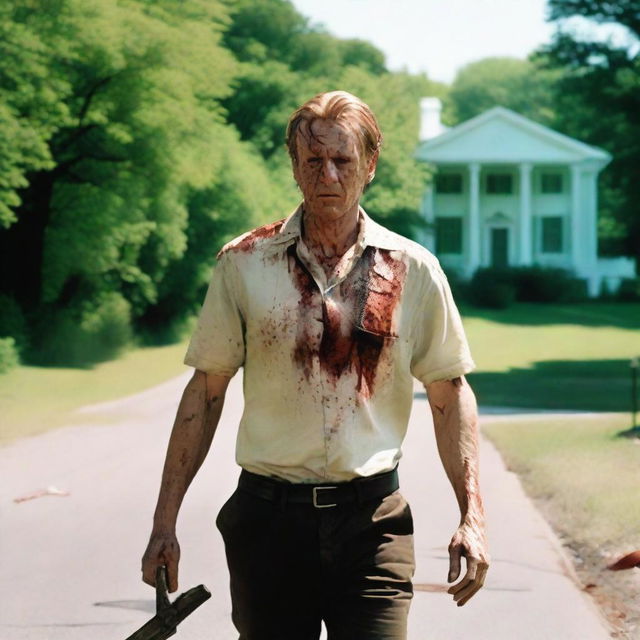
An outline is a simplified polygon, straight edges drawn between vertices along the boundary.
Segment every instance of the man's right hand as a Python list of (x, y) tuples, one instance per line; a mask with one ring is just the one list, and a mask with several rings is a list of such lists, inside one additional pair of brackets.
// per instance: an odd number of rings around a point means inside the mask
[(155, 586), (156, 574), (156, 570), (158, 566), (165, 565), (167, 569), (168, 591), (175, 592), (178, 588), (178, 567), (180, 556), (180, 547), (177, 539), (174, 533), (157, 532), (153, 532), (145, 552), (142, 558), (142, 577), (143, 581), (151, 586)]

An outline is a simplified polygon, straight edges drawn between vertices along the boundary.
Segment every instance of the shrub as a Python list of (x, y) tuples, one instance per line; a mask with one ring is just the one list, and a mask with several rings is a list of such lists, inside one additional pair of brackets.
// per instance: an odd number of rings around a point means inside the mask
[(99, 360), (112, 358), (132, 341), (133, 335), (131, 327), (131, 305), (121, 294), (114, 292), (104, 293), (82, 311), (81, 328), (92, 341), (92, 351)]
[(11, 369), (19, 364), (19, 359), (18, 352), (15, 341), (12, 337), (0, 338), (0, 374), (6, 373)]
[(466, 298), (476, 306), (500, 309), (508, 307), (514, 300), (521, 302), (578, 302), (587, 298), (587, 284), (583, 279), (575, 278), (568, 272), (560, 269), (539, 267), (516, 267), (503, 269), (491, 268), (481, 268), (476, 271), (470, 283)]
[(509, 269), (479, 268), (475, 273), (470, 283), (467, 293), (467, 297), (471, 303), (477, 306), (496, 309), (503, 309), (508, 307), (514, 302), (516, 295), (516, 291), (513, 281), (513, 275)]
[(580, 279), (575, 278), (568, 272), (563, 269), (539, 267), (519, 267), (513, 269), (513, 280), (516, 290), (516, 300), (526, 302), (561, 302), (578, 301), (586, 298), (586, 282)]
[(98, 296), (96, 300), (86, 304), (80, 308), (58, 309), (49, 309), (41, 314), (35, 326), (33, 343), (28, 353), (28, 360), (36, 364), (49, 365), (84, 366), (113, 358), (132, 341), (132, 337), (130, 304), (119, 293), (111, 292)]
[(624, 278), (621, 282), (616, 295), (617, 299), (623, 301), (636, 302), (640, 301), (640, 278)]
[(12, 337), (15, 342), (15, 348), (19, 351), (23, 349), (27, 343), (27, 327), (24, 315), (20, 306), (14, 298), (0, 293), (0, 337)]
[[(162, 346), (175, 344), (190, 337), (193, 333), (195, 329), (198, 315), (196, 314), (185, 317), (176, 318), (171, 321), (149, 326), (149, 322), (147, 326), (136, 327), (137, 342), (143, 346)], [(152, 316), (149, 312), (147, 319)]]
[(565, 282), (564, 287), (564, 294), (562, 300), (564, 302), (581, 302), (587, 300), (589, 296), (588, 293), (587, 280), (585, 279), (574, 277), (568, 277)]

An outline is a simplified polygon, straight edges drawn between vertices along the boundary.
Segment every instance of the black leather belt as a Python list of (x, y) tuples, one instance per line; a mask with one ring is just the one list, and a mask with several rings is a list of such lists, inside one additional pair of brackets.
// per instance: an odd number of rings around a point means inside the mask
[(391, 471), (364, 478), (359, 478), (346, 482), (330, 484), (324, 484), (290, 483), (249, 472), (243, 469), (239, 479), (238, 488), (261, 498), (282, 504), (291, 503), (312, 505), (317, 508), (326, 508), (353, 502), (360, 502), (383, 497), (395, 491), (399, 488), (397, 468)]

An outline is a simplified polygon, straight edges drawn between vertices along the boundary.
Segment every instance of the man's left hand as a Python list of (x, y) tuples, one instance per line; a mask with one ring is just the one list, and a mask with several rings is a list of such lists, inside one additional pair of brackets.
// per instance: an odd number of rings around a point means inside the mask
[(466, 562), (466, 572), (463, 578), (448, 589), (447, 593), (452, 594), (458, 606), (462, 606), (483, 586), (489, 563), (489, 558), (484, 531), (481, 527), (475, 527), (469, 524), (462, 524), (452, 537), (449, 547), (450, 564), (448, 578), (448, 582), (453, 582), (458, 579), (461, 569), (461, 559), (464, 555)]

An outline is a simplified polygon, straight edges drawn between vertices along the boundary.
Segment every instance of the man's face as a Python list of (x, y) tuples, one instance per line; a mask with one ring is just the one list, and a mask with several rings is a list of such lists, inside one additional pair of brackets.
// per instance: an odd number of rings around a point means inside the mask
[(297, 134), (297, 162), (294, 161), (294, 176), (303, 194), (307, 213), (329, 220), (335, 220), (357, 207), (364, 188), (375, 170), (377, 155), (368, 160), (361, 148), (356, 134), (348, 129), (334, 122), (325, 120), (314, 120), (310, 126), (303, 124)]

